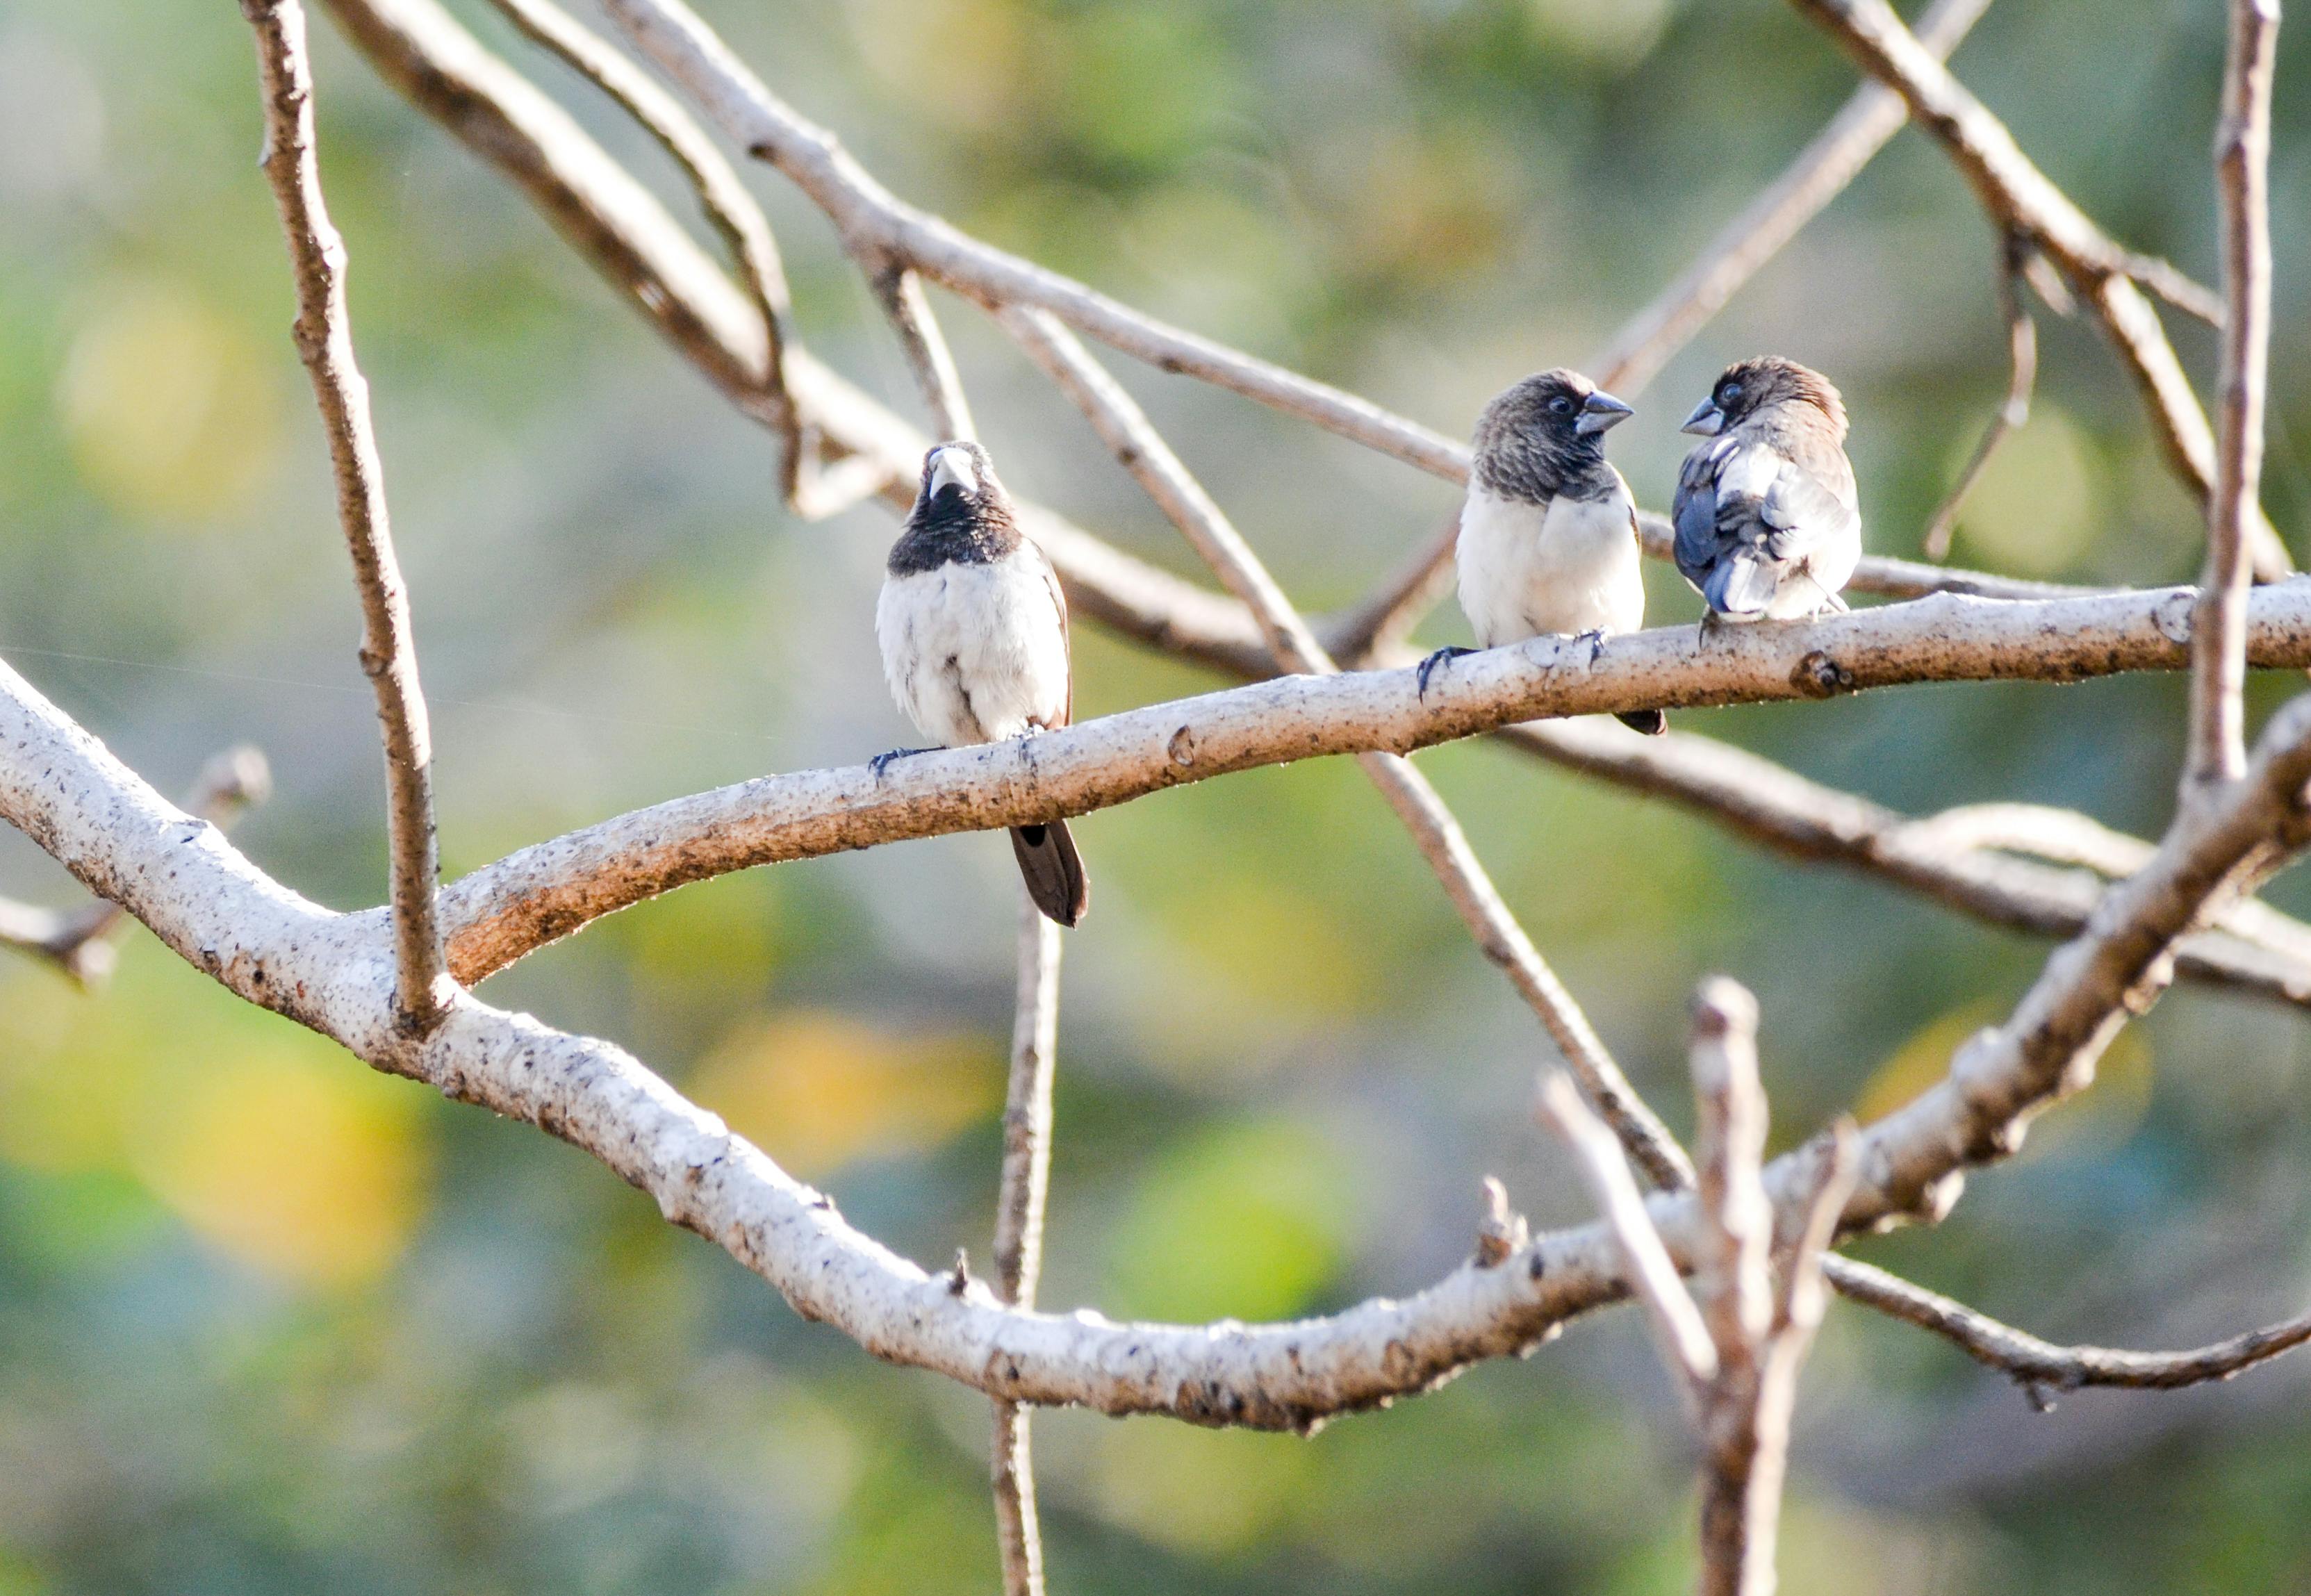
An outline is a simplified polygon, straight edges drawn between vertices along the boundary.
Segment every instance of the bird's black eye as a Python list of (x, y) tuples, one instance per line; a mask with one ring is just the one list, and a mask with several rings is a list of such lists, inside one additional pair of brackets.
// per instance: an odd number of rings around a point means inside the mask
[(1738, 382), (1728, 382), (1722, 388), (1721, 397), (1724, 402), (1731, 403), (1739, 400), (1743, 391), (1742, 385)]
[(1569, 414), (1572, 409), (1571, 400), (1564, 396), (1558, 396), (1549, 400), (1548, 408), (1551, 413), (1559, 415)]

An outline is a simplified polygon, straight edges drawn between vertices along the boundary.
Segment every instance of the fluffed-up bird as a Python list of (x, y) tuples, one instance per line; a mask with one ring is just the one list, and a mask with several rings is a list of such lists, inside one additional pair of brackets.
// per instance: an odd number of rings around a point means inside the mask
[[(875, 621), (886, 680), (899, 707), (921, 734), (944, 748), (989, 743), (1066, 727), (1071, 719), (1072, 681), (1067, 606), (1055, 572), (1040, 549), (1024, 534), (986, 451), (972, 441), (937, 445), (926, 455), (918, 497), (890, 554)], [(1075, 926), (1088, 907), (1088, 878), (1068, 826), (1055, 822), (1011, 828), (1013, 848), (1031, 897), (1042, 914), (1063, 926)], [(900, 749), (876, 760), (877, 773), (893, 759), (926, 750)]]
[[(1633, 414), (1631, 408), (1578, 373), (1560, 368), (1524, 378), (1495, 397), (1482, 412), (1474, 434), (1471, 480), (1461, 511), (1456, 550), (1459, 601), (1482, 647), (1490, 649), (1551, 634), (1601, 638), (1642, 627), (1645, 599), (1635, 504), (1623, 476), (1603, 456), (1604, 433)], [(1620, 714), (1623, 722), (1648, 735), (1666, 729), (1663, 711), (1649, 710)], [(1427, 657), (1418, 674), (1422, 692), (1437, 667), (1470, 650), (1447, 647)]]
[(1680, 571), (1704, 595), (1712, 615), (1738, 620), (1807, 616), (1846, 606), (1839, 596), (1862, 556), (1862, 526), (1854, 475), (1842, 446), (1849, 426), (1840, 394), (1825, 377), (1792, 361), (1771, 356), (1729, 365), (1681, 429), (1708, 440), (1690, 452), (1681, 469), (1672, 511), (1675, 561)]

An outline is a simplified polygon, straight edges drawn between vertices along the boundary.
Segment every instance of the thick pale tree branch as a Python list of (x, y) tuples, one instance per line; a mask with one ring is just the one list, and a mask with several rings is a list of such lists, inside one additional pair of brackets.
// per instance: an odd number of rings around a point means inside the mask
[[(1586, 369), (1600, 387), (1626, 397), (1643, 390), (1678, 352), (1729, 303), (1734, 293), (1853, 181), (1907, 121), (1908, 110), (1900, 95), (1875, 82), (1863, 84), (1785, 170), (1718, 233), (1691, 266), (1631, 318)], [(1938, 59), (1946, 59), (1990, 5), (1990, 0), (1936, 0), (1917, 24), (1918, 41)]]
[[(449, 885), (443, 894), (455, 971), (471, 982), (603, 915), (686, 883), (742, 868), (922, 836), (1036, 823), (1105, 807), (1165, 788), (1268, 763), (1374, 749), (1400, 754), (1528, 720), (1639, 709), (1802, 700), (1906, 682), (2006, 679), (2070, 681), (2129, 670), (2178, 668), (2187, 660), (2188, 588), (2025, 604), (1941, 597), (1807, 622), (1724, 629), (1704, 640), (1689, 626), (1644, 632), (1601, 642), (1546, 638), (1459, 659), (1420, 696), (1412, 669), (1282, 678), (1118, 713), (1011, 745), (920, 754), (878, 776), (866, 766), (769, 777), (647, 807), (520, 850)], [(2250, 659), (2260, 667), (2311, 665), (2311, 580), (2257, 589), (2251, 600)]]
[(2311, 834), (2305, 789), (2311, 777), (2311, 698), (2298, 697), (2274, 717), (2245, 777), (2197, 804), (2183, 806), (2156, 855), (2142, 869), (2107, 890), (2081, 935), (2057, 950), (2007, 1023), (1974, 1036), (1953, 1058), (1948, 1077), (1871, 1129), (1863, 1187), (1847, 1212), (1848, 1224), (1942, 1209), (1954, 1199), (1959, 1165), (2004, 1156), (2019, 1147), (2031, 1116), (2091, 1083), (2100, 1054), (2128, 1017), (2145, 1012), (2172, 979), (2174, 941), (2286, 862)]
[[(1900, 93), (1921, 126), (1942, 145), (1998, 226), (2022, 233), (2050, 260), (2102, 326), (2136, 382), (2168, 460), (2189, 489), (2204, 500), (2215, 490), (2215, 439), (2154, 309), (2136, 287), (2141, 257), (2115, 244), (2029, 160), (2006, 128), (1903, 23), (1885, 0), (1792, 0), (1798, 8), (1825, 27), (1870, 75)], [(2255, 572), (2265, 580), (2276, 580), (2293, 569), (2286, 550), (2257, 507), (2250, 507)]]
[(2184, 787), (2186, 802), (2199, 788), (2237, 781), (2245, 769), (2246, 608), (2252, 577), (2252, 530), (2259, 499), (2272, 301), (2269, 172), (2272, 104), (2280, 14), (2279, 0), (2232, 0), (2221, 113), (2215, 142), (2214, 164), (2220, 206), (2227, 318), (2219, 384), (2214, 484), (2208, 501), (2208, 549), (2193, 624), (2193, 685)]
[(1858, 1260), (1840, 1259), (1839, 1291), (1853, 1300), (1945, 1337), (1981, 1364), (2010, 1377), (2045, 1406), (2045, 1394), (2086, 1388), (2171, 1389), (2228, 1379), (2311, 1341), (2311, 1313), (2187, 1352), (2144, 1352), (2082, 1346), (2058, 1346), (1992, 1319), (1975, 1310)]
[[(7, 669), (0, 667), (0, 812), (101, 896), (121, 903), (187, 959), (242, 996), (323, 1031), (368, 1061), (541, 1127), (585, 1148), (656, 1199), (668, 1217), (712, 1239), (776, 1286), (805, 1315), (831, 1321), (878, 1356), (937, 1371), (1007, 1400), (1172, 1413), (1198, 1422), (1302, 1428), (1437, 1384), (1470, 1362), (1529, 1347), (1569, 1317), (1620, 1294), (1609, 1239), (1595, 1229), (1544, 1236), (1496, 1266), (1472, 1262), (1409, 1299), (1368, 1302), (1330, 1318), (1267, 1326), (1119, 1326), (1083, 1312), (1065, 1318), (1003, 1308), (982, 1286), (964, 1290), (897, 1258), (843, 1224), (828, 1199), (801, 1185), (614, 1046), (565, 1035), (458, 994), (444, 1025), (420, 1039), (396, 1022), (390, 939), (375, 916), (333, 916), (266, 879), (210, 828), (175, 811)], [(1963, 1167), (2010, 1152), (2028, 1116), (2087, 1083), (2093, 1054), (2124, 1015), (2155, 998), (2170, 942), (2214, 902), (2299, 844), (2307, 827), (2302, 789), (2311, 775), (2311, 710), (2300, 702), (2276, 717), (2246, 781), (2179, 822), (2149, 868), (2109, 893), (2088, 933), (2058, 953), (2012, 1021), (1960, 1051), (1951, 1078), (1864, 1133), (1863, 1183), (1844, 1209), (1847, 1228), (1939, 1216), (1956, 1197)], [(1801, 1153), (1768, 1166), (1766, 1187), (1794, 1216), (1814, 1191), (1818, 1159)], [(1691, 1257), (1695, 1216), (1690, 1198), (1661, 1197), (1652, 1209), (1672, 1256)], [(1300, 682), (1327, 691), (1346, 677)]]
[[(109, 978), (116, 968), (120, 936), (129, 920), (120, 905), (100, 899), (69, 910), (55, 910), (0, 899), (0, 946), (48, 961), (83, 990), (95, 987)], [(227, 832), (249, 808), (266, 803), (273, 790), (270, 768), (261, 750), (244, 744), (218, 754), (205, 764), (183, 802), (187, 813)]]
[(417, 667), (407, 593), (395, 554), (366, 382), (355, 361), (344, 288), (346, 250), (327, 212), (318, 170), (311, 73), (305, 48), (306, 23), (300, 0), (242, 0), (242, 10), (256, 33), (266, 132), (260, 163), (272, 188), (286, 234), (299, 310), (292, 330), (317, 397), (334, 469), (340, 518), (351, 554), (365, 624), (359, 659), (374, 689), (384, 743), (390, 852), (390, 904), (396, 947), (397, 999), (403, 1025), (421, 1033), (440, 1021), (449, 983), (435, 903), (439, 868), (432, 795), (430, 730)]

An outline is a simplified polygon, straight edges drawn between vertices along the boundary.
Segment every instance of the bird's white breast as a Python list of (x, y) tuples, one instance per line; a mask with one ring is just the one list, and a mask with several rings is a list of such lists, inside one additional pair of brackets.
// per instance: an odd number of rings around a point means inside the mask
[(1616, 633), (1642, 626), (1644, 599), (1641, 563), (1626, 488), (1600, 499), (1582, 501), (1560, 495), (1542, 506), (1501, 497), (1473, 482), (1463, 507), (1456, 551), (1460, 600), (1482, 647), (1492, 648), (1545, 634)]
[(980, 564), (951, 563), (930, 571), (886, 578), (877, 602), (876, 631), (887, 681), (897, 704), (923, 735), (947, 747), (993, 741), (1066, 724), (1069, 697), (1069, 663), (1064, 628), (1042, 554), (1028, 545), (999, 561)]

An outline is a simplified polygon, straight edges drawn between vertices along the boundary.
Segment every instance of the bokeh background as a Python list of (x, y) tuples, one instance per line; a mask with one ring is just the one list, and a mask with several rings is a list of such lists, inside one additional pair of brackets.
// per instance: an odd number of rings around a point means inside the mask
[[(85, 996), (29, 962), (0, 964), (0, 1592), (868, 1593), (994, 1588), (982, 1401), (862, 1356), (570, 1148), (388, 1078), (210, 986), (139, 931), (109, 990)], [(703, 8), (776, 86), (840, 131), (900, 193), (1155, 310), (1463, 433), (1487, 395), (1531, 368), (1586, 359), (1833, 111), (1853, 72), (1774, 0), (720, 0)], [(640, 804), (766, 772), (855, 761), (905, 737), (878, 677), (870, 613), (892, 522), (873, 508), (805, 527), (776, 508), (771, 446), (649, 334), (509, 191), (403, 103), (317, 18), (322, 142), (432, 696), (449, 868)], [(265, 188), (248, 33), (225, 0), (0, 3), (0, 653), (166, 790), (239, 739), (270, 752), (280, 791), (237, 835), (263, 867), (334, 906), (382, 894), (380, 772), (352, 601)], [(1542, 1225), (1585, 1209), (1523, 1108), (1547, 1046), (1353, 768), (1336, 760), (1167, 792), (1080, 822), (1097, 908), (1069, 941), (1047, 1304), (1166, 1318), (1288, 1316), (1417, 1286), (1467, 1255), (1487, 1172)], [(487, 997), (625, 1043), (916, 1259), (986, 1252), (1010, 984), (1013, 868), (1000, 839), (968, 835), (738, 876), (623, 913), (488, 983)], [(1678, 1592), (1690, 1578), (1691, 1475), (1679, 1417), (1630, 1315), (1306, 1442), (1057, 1413), (1037, 1422), (1056, 1592)], [(2044, 1417), (1938, 1342), (1838, 1305), (1808, 1374), (1786, 1532), (1786, 1587), (1801, 1592), (2311, 1591), (2311, 1360), (2186, 1395), (2074, 1397)], [(2027, 984), (2045, 950), (1861, 878), (1771, 859), (1688, 816), (1473, 744), (1424, 757), (1511, 898), (1642, 1087), (1683, 1128), (1682, 1001), (1698, 973), (1725, 969), (1760, 990), (1778, 1140), (1900, 1102)], [(1867, 1253), (2056, 1338), (2183, 1346), (2300, 1309), (2311, 1271), (2307, 1018), (2259, 1001), (2178, 990), (1941, 1229), (1872, 1243)], [(1646, 503), (1666, 504), (1683, 414), (1726, 358), (1786, 351), (1844, 385), (1873, 546), (1905, 554), (2003, 388), (1992, 233), (1941, 157), (1908, 132), (1646, 393), (1614, 450)], [(2223, 24), (2217, 0), (2001, 0), (1957, 62), (2047, 170), (2124, 240), (2213, 275), (2208, 148)], [(1688, 714), (1682, 721), (1913, 812), (2005, 796), (2062, 803), (2154, 834), (2167, 813), (2182, 704), (2173, 680), (1895, 691), (1836, 703)], [(1966, 510), (1958, 558), (2028, 576), (2150, 582), (2188, 579), (2201, 533), (2093, 334), (2046, 317), (2039, 407)], [(1447, 488), (1227, 396), (1133, 370), (1124, 375), (1305, 605), (1347, 600), (1437, 524)], [(1169, 531), (987, 323), (956, 305), (947, 319), (1006, 475), (1147, 558), (1189, 570)], [(2287, 34), (2275, 172), (2281, 281), (2268, 501), (2302, 554), (2311, 490), (2311, 363), (2301, 263), (2311, 226), (2311, 33)], [(818, 219), (760, 171), (814, 348), (912, 414), (904, 369)], [(1080, 713), (1205, 689), (1207, 677), (1079, 628)], [(661, 161), (480, 4), (455, 6), (690, 213)], [(0, 841), (0, 891), (63, 904), (75, 889), (13, 833)], [(1694, 600), (1656, 571), (1655, 616), (1690, 620)], [(2211, 336), (2176, 328), (2203, 381)]]

